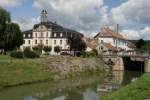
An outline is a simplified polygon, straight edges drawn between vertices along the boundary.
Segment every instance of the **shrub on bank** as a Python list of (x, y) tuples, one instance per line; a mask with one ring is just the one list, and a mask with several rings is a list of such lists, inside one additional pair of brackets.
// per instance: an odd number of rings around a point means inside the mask
[(41, 55), (39, 55), (33, 51), (32, 52), (30, 48), (25, 48), (24, 52), (24, 56), (28, 58), (37, 58)]
[(96, 49), (91, 50), (93, 51), (88, 52), (84, 51), (81, 53), (81, 57), (97, 57), (98, 53)]
[(23, 57), (23, 52), (19, 51), (12, 51), (10, 54), (11, 57), (18, 58), (23, 58), (24, 56)]
[(41, 45), (37, 45), (39, 46), (36, 46), (32, 48), (34, 52), (38, 55), (41, 55), (42, 53), (43, 46)]

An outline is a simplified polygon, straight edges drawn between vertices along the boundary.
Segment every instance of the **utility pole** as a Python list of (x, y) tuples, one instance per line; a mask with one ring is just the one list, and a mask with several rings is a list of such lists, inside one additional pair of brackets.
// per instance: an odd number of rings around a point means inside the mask
[[(118, 38), (116, 36), (116, 48), (118, 48)], [(117, 36), (119, 33), (119, 24), (117, 24), (117, 31), (116, 29), (117, 32)]]

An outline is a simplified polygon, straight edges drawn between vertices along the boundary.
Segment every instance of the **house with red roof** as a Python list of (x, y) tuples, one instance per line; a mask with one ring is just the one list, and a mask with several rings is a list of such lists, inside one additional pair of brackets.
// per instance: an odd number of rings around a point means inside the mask
[(100, 50), (97, 50), (101, 52), (102, 51), (123, 51), (130, 50), (130, 48), (128, 46), (128, 39), (124, 37), (120, 34), (116, 32), (108, 27), (103, 27), (101, 30), (101, 32), (97, 33), (97, 35), (93, 38), (97, 39), (99, 47), (98, 45), (98, 49)]

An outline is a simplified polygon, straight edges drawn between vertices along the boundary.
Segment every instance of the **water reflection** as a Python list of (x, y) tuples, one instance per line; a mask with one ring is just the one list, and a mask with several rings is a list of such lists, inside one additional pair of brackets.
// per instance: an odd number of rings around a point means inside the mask
[(72, 79), (58, 81), (41, 83), (21, 86), (9, 88), (7, 88), (0, 90), (0, 100), (99, 100), (101, 95), (104, 95), (109, 92), (116, 90), (122, 86), (128, 84), (132, 78), (137, 77), (141, 74), (137, 72), (129, 72), (115, 71), (108, 74), (108, 75), (104, 77), (104, 75), (94, 75), (89, 77), (83, 77)]

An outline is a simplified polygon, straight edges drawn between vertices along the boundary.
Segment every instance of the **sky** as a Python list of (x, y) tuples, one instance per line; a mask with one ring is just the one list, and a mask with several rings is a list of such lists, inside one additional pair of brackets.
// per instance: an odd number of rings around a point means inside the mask
[(138, 39), (142, 38), (146, 40), (150, 40), (150, 4), (150, 0), (0, 0), (0, 6), (1, 6), (11, 13), (11, 17), (13, 22), (18, 23), (20, 26), (22, 31), (28, 30), (33, 28), (33, 25), (40, 22), (40, 13), (42, 9), (46, 9), (48, 13), (48, 19), (53, 22), (55, 22), (55, 21), (59, 24), (67, 28), (70, 28), (85, 34), (85, 36), (91, 37), (100, 32), (101, 28), (105, 26), (109, 27), (115, 30), (118, 23), (119, 25), (119, 32), (127, 38), (132, 39)]

